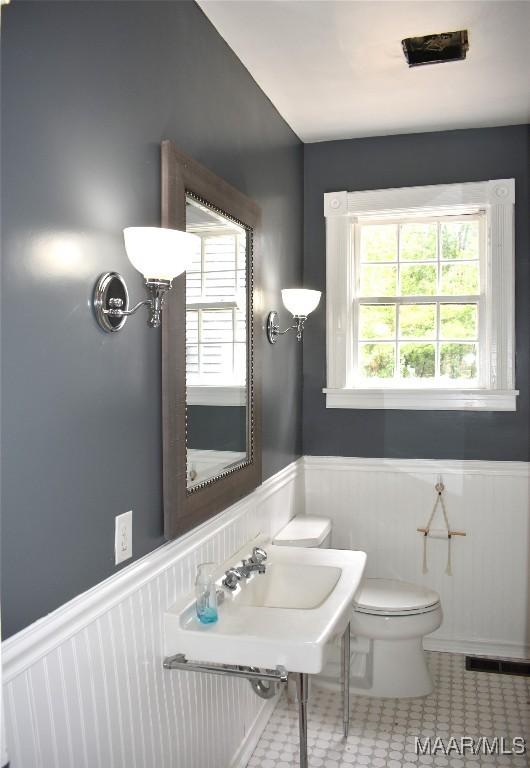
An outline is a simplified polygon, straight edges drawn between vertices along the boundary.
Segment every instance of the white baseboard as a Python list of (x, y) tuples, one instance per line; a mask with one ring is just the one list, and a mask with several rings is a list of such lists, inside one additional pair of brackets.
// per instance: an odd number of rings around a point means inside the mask
[(278, 702), (278, 696), (265, 702), (245, 736), (231, 762), (229, 768), (245, 768), (257, 745)]
[(423, 643), (425, 650), (444, 652), (466, 655), (472, 655), (488, 657), (496, 657), (512, 659), (530, 659), (530, 646), (526, 646), (518, 644), (502, 643), (497, 643), (488, 641), (474, 640), (444, 639), (433, 639), (425, 638)]

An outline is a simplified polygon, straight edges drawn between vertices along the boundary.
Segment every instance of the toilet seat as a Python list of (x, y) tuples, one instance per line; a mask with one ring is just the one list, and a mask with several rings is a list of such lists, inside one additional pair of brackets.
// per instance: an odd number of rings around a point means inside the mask
[(433, 611), (439, 607), (440, 601), (439, 595), (434, 591), (416, 584), (393, 579), (367, 578), (363, 583), (356, 597), (354, 609), (355, 613), (362, 613), (370, 615), (390, 616), (399, 616), (416, 615)]

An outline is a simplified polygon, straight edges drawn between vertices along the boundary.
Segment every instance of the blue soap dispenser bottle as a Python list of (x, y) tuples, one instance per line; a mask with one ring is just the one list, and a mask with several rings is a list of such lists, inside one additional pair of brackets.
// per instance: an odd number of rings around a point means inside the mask
[(216, 564), (212, 562), (198, 564), (195, 583), (196, 601), (196, 610), (199, 621), (204, 624), (211, 624), (216, 622), (218, 618), (218, 613), (216, 587), (214, 577)]

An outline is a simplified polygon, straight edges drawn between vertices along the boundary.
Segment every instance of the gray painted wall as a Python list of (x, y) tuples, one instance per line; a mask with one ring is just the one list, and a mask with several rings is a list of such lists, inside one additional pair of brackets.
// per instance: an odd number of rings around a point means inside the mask
[[(263, 308), (279, 306), (279, 288), (299, 283), (302, 275), (302, 145), (196, 5), (188, 2), (17, 2), (2, 8), (2, 452), (2, 625), (6, 637), (113, 573), (114, 516), (133, 508), (133, 552), (136, 559), (162, 544), (160, 389), (160, 336), (137, 315), (115, 336), (105, 335), (95, 324), (90, 307), (93, 284), (100, 273), (111, 268), (123, 272), (133, 297), (143, 295), (142, 278), (128, 263), (120, 237), (123, 226), (160, 224), (160, 140), (168, 138), (262, 205), (264, 229), (260, 249), (263, 268)], [(292, 337), (273, 348), (263, 343), (263, 451), (264, 477), (270, 476), (301, 453), (301, 353)]]
[(304, 343), (304, 400), (303, 449), (305, 454), (372, 457), (525, 460), (529, 458), (529, 335), (530, 313), (529, 268), (529, 126), (512, 127), (391, 136), (305, 145), (304, 188), (305, 247), (304, 252), (304, 283), (306, 287), (325, 290), (325, 224), (323, 214), (323, 193), (330, 191), (352, 191), (420, 185), (464, 182), (513, 177), (516, 181), (515, 241), (516, 245), (516, 313), (517, 359), (516, 384), (521, 393), (515, 413), (495, 413), (352, 410), (326, 410), (324, 394), (326, 357), (325, 340), (325, 299), (308, 322)]
[(245, 452), (247, 448), (247, 429), (246, 406), (212, 406), (195, 405), (188, 406), (186, 425), (187, 431), (186, 440), (188, 448), (222, 451), (236, 451)]

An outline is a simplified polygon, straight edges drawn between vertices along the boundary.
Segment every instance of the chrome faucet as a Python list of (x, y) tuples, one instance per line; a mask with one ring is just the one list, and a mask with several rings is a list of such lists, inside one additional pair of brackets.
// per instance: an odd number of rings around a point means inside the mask
[(243, 561), (241, 568), (242, 576), (248, 578), (252, 572), (265, 573), (266, 567), (265, 562), (267, 558), (267, 554), (265, 550), (257, 546), (253, 548), (252, 553), (249, 559)]
[(223, 586), (232, 591), (236, 589), (238, 583), (244, 578), (248, 579), (252, 573), (260, 573), (262, 574), (266, 572), (266, 566), (265, 562), (267, 558), (267, 554), (265, 550), (259, 547), (254, 547), (251, 555), (249, 559), (243, 561), (241, 566), (228, 569), (222, 582)]

